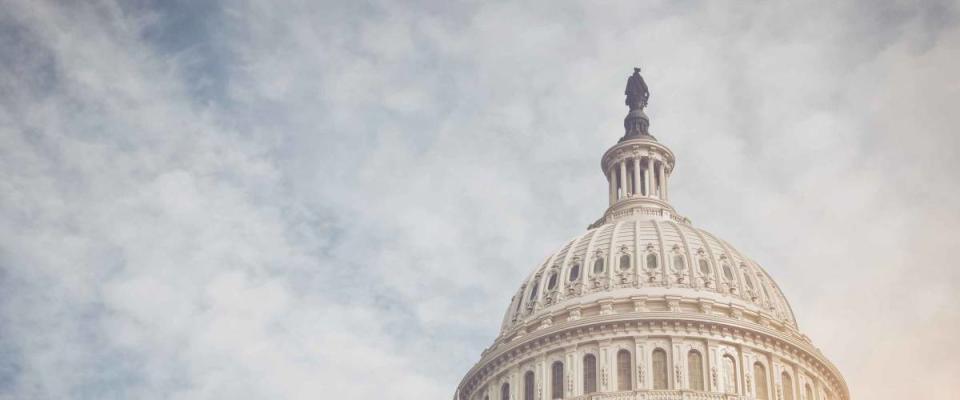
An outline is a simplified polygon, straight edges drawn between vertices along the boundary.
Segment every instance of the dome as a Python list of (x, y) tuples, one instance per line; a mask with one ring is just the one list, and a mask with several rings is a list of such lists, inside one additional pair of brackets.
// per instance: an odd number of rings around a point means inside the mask
[(717, 236), (693, 226), (688, 218), (679, 215), (669, 202), (669, 182), (676, 164), (674, 153), (649, 133), (649, 120), (643, 112), (650, 94), (637, 68), (629, 79), (625, 93), (630, 110), (624, 121), (624, 136), (601, 156), (600, 168), (607, 183), (609, 206), (599, 219), (536, 266), (514, 294), (502, 320), (500, 332), (456, 388), (455, 400), (849, 400), (849, 393), (841, 373), (799, 330), (793, 311), (776, 282), (760, 265)]
[(698, 309), (707, 304), (738, 309), (743, 317), (781, 328), (796, 334), (796, 320), (782, 292), (767, 272), (728, 243), (705, 231), (692, 226), (683, 218), (656, 217), (637, 213), (633, 218), (625, 218), (597, 226), (568, 242), (557, 252), (547, 257), (525, 280), (512, 300), (503, 319), (502, 334), (541, 318), (565, 310), (595, 303), (616, 303), (619, 299), (631, 300), (617, 306), (633, 308), (633, 301), (643, 301), (647, 308), (668, 310), (670, 301), (680, 308)]

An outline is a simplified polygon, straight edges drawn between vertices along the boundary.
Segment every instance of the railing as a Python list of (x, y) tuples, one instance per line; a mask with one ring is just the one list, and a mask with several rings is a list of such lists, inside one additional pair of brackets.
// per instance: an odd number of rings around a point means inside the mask
[(653, 390), (649, 391), (628, 391), (605, 393), (594, 393), (571, 398), (571, 400), (744, 400), (748, 398), (737, 395), (685, 390)]
[(686, 224), (690, 225), (690, 220), (685, 217), (674, 214), (660, 208), (642, 207), (632, 207), (613, 212), (603, 216), (592, 224), (588, 226), (588, 229), (592, 229), (600, 226), (606, 223), (626, 216), (635, 215), (646, 215), (651, 216), (666, 217), (677, 223)]

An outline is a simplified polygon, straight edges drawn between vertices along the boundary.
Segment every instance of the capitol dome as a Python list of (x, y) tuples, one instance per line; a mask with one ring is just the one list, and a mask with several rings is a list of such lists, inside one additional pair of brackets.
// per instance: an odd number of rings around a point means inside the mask
[(848, 390), (840, 372), (800, 331), (791, 307), (776, 283), (762, 267), (717, 236), (697, 228), (669, 204), (668, 183), (676, 162), (673, 152), (648, 133), (649, 121), (643, 111), (650, 94), (637, 68), (628, 81), (626, 102), (631, 110), (624, 121), (625, 135), (601, 158), (601, 169), (608, 182), (609, 207), (600, 219), (589, 226), (587, 232), (567, 242), (533, 269), (517, 290), (503, 318), (500, 334), (459, 384), (454, 400), (638, 399), (669, 400), (849, 400)]

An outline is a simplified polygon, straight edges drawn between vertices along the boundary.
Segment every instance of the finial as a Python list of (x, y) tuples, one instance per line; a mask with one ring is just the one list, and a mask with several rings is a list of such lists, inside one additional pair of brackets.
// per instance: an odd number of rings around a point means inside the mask
[(630, 111), (624, 121), (625, 134), (621, 141), (636, 136), (645, 136), (652, 138), (648, 133), (649, 121), (643, 110), (647, 105), (650, 94), (647, 86), (643, 78), (640, 74), (641, 68), (635, 66), (633, 74), (629, 77), (625, 91), (626, 98), (625, 103), (629, 107)]

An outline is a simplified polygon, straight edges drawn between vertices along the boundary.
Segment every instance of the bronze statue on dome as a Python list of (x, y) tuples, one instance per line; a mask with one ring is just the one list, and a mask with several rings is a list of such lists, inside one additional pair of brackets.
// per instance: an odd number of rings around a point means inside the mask
[(634, 68), (633, 74), (629, 77), (625, 91), (626, 99), (625, 104), (629, 106), (630, 110), (641, 109), (645, 108), (647, 105), (650, 93), (646, 84), (643, 78), (640, 74), (641, 68)]

